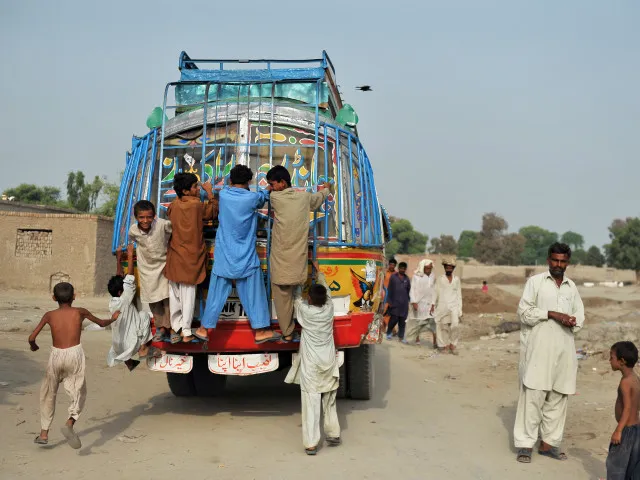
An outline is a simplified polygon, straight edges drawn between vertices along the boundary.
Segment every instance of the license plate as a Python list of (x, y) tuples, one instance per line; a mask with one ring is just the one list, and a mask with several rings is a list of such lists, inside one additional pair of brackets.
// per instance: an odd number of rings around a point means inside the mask
[(219, 320), (222, 321), (233, 320), (246, 319), (248, 318), (240, 301), (235, 299), (229, 299), (225, 304), (220, 314)]
[(161, 357), (156, 358), (152, 357), (147, 357), (147, 365), (150, 370), (157, 371), (177, 373), (181, 373), (185, 374), (190, 372), (193, 367), (193, 357), (188, 355), (180, 355), (166, 354)]
[(266, 373), (277, 370), (279, 366), (279, 358), (277, 353), (259, 353), (257, 354), (233, 355), (220, 354), (216, 355), (209, 355), (208, 360), (209, 370), (213, 373), (218, 374), (244, 376)]

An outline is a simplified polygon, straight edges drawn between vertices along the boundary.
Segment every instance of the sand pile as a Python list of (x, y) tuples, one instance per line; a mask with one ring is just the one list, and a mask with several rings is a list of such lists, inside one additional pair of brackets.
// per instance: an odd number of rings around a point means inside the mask
[(583, 303), (585, 308), (596, 308), (605, 307), (613, 305), (619, 305), (623, 303), (623, 302), (608, 298), (600, 297), (582, 297)]
[(495, 287), (490, 287), (489, 292), (484, 294), (479, 288), (462, 288), (463, 308), (463, 313), (468, 314), (516, 312), (519, 300), (520, 298)]

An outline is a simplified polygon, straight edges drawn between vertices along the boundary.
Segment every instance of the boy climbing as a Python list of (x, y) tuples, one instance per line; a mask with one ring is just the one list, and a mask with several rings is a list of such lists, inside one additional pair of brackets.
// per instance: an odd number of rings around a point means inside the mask
[(255, 332), (255, 342), (259, 344), (280, 339), (280, 335), (270, 329), (270, 314), (260, 262), (256, 250), (257, 210), (262, 207), (268, 198), (268, 192), (263, 190), (256, 192), (249, 191), (249, 184), (254, 175), (251, 169), (244, 165), (237, 165), (230, 170), (231, 185), (222, 189), (220, 193), (220, 202), (219, 225), (217, 233), (214, 254), (214, 263), (211, 275), (205, 311), (200, 326), (194, 335), (205, 342), (208, 338), (208, 330), (216, 327), (221, 312), (230, 293), (234, 281), (243, 307)]
[(136, 291), (133, 258), (133, 244), (127, 247), (128, 272), (125, 278), (123, 274), (122, 263), (122, 250), (119, 246), (116, 252), (117, 274), (108, 281), (108, 291), (112, 297), (109, 304), (109, 309), (112, 314), (118, 310), (121, 314), (118, 320), (112, 327), (112, 344), (107, 356), (107, 363), (110, 368), (123, 362), (131, 372), (141, 362), (132, 358), (137, 352), (140, 358), (146, 357), (150, 351), (148, 344), (151, 340), (150, 318), (147, 312), (139, 312), (134, 302)]
[(266, 177), (271, 190), (270, 199), (274, 217), (271, 246), (269, 255), (272, 295), (278, 320), (284, 341), (295, 341), (293, 315), (293, 293), (295, 288), (307, 281), (308, 267), (309, 212), (317, 210), (329, 196), (330, 183), (321, 184), (322, 189), (316, 193), (294, 190), (291, 186), (291, 176), (284, 166), (277, 165), (269, 170)]
[(172, 225), (170, 221), (156, 217), (156, 212), (154, 204), (147, 200), (140, 200), (134, 206), (134, 215), (137, 222), (132, 225), (129, 230), (129, 241), (136, 242), (137, 267), (139, 278), (141, 301), (147, 303), (154, 319), (156, 330), (153, 341), (160, 342), (171, 332), (169, 297), (169, 285), (164, 273), (166, 266), (168, 244), (172, 233)]
[(324, 428), (325, 438), (329, 446), (337, 446), (341, 444), (339, 422), (337, 414), (336, 403), (337, 390), (339, 386), (339, 365), (337, 360), (333, 333), (334, 315), (334, 307), (324, 274), (319, 270), (317, 262), (312, 265), (318, 274), (318, 283), (310, 286), (307, 301), (302, 300), (301, 292), (302, 288), (300, 284), (294, 291), (296, 316), (302, 328), (299, 354), (293, 364), (284, 382), (300, 384), (302, 407), (302, 422), (303, 444), (307, 455), (316, 455), (320, 436), (320, 423), (321, 413), (324, 420)]
[(191, 327), (195, 306), (197, 285), (203, 282), (206, 277), (207, 250), (203, 234), (203, 221), (215, 219), (218, 212), (218, 201), (214, 198), (212, 185), (209, 181), (201, 185), (208, 197), (208, 202), (204, 204), (200, 201), (200, 188), (198, 179), (193, 173), (179, 173), (174, 176), (174, 187), (177, 197), (169, 206), (167, 215), (172, 225), (172, 234), (167, 253), (165, 275), (169, 282), (169, 291), (171, 326), (173, 331), (171, 335), (171, 343), (190, 342), (196, 338), (192, 335)]
[(35, 352), (39, 349), (36, 338), (45, 325), (49, 325), (53, 344), (40, 393), (41, 431), (34, 441), (37, 445), (48, 445), (49, 429), (54, 417), (58, 387), (62, 382), (71, 400), (68, 412), (69, 417), (61, 431), (72, 448), (79, 449), (82, 445), (74, 427), (84, 406), (86, 398), (85, 365), (85, 355), (80, 341), (83, 321), (85, 319), (104, 327), (116, 321), (120, 312), (114, 312), (110, 320), (102, 320), (97, 318), (86, 309), (71, 307), (75, 298), (73, 285), (64, 282), (56, 285), (53, 290), (53, 298), (59, 305), (57, 309), (46, 313), (28, 338), (31, 350)]

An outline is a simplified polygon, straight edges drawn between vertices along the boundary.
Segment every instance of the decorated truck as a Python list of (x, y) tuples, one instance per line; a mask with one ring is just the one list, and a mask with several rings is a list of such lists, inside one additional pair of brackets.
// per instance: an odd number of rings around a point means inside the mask
[[(165, 218), (168, 206), (176, 196), (173, 186), (174, 174), (181, 172), (193, 172), (202, 182), (211, 181), (217, 190), (228, 184), (230, 169), (237, 164), (248, 165), (255, 173), (250, 188), (254, 191), (267, 188), (266, 173), (273, 165), (283, 165), (290, 171), (293, 188), (313, 191), (324, 182), (332, 183), (332, 193), (320, 208), (309, 215), (309, 263), (317, 261), (328, 282), (335, 308), (334, 337), (341, 367), (340, 397), (370, 399), (374, 381), (373, 358), (375, 344), (381, 342), (382, 298), (384, 271), (384, 245), (391, 235), (388, 217), (378, 201), (371, 162), (357, 134), (357, 115), (350, 105), (344, 104), (336, 83), (334, 67), (325, 51), (319, 59), (297, 60), (239, 60), (195, 59), (182, 52), (179, 58), (180, 80), (166, 84), (163, 106), (154, 110), (147, 121), (150, 131), (142, 137), (134, 137), (126, 159), (117, 206), (112, 250), (129, 245), (128, 230), (134, 221), (133, 205), (142, 198), (154, 202), (159, 217)], [(170, 390), (177, 396), (215, 396), (222, 393), (228, 376), (261, 374), (285, 368), (290, 365), (300, 343), (256, 343), (243, 308), (234, 289), (226, 302), (217, 326), (207, 342), (177, 343), (159, 342), (154, 345), (165, 352), (160, 358), (148, 358), (149, 369), (166, 373)], [(256, 246), (261, 263), (274, 329), (279, 327), (271, 299), (269, 257), (271, 238), (272, 214), (268, 203), (260, 212)], [(208, 277), (198, 288), (194, 326), (204, 311), (210, 272), (215, 258), (215, 239), (217, 224), (215, 220), (204, 225), (204, 234), (209, 250)]]

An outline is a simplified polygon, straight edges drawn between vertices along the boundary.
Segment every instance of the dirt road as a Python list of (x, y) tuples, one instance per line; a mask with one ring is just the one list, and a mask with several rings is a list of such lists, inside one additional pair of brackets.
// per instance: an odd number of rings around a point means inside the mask
[(591, 479), (603, 475), (608, 439), (613, 428), (612, 411), (617, 378), (608, 370), (604, 359), (589, 359), (582, 362), (578, 381), (579, 394), (570, 400), (565, 444), (571, 460), (562, 463), (535, 455), (531, 465), (518, 465), (510, 442), (517, 394), (517, 332), (502, 340), (465, 342), (459, 357), (435, 355), (429, 347), (409, 347), (388, 341), (376, 348), (376, 397), (368, 402), (340, 400), (338, 407), (344, 442), (339, 448), (323, 448), (316, 457), (306, 457), (301, 446), (299, 393), (295, 387), (283, 384), (284, 372), (249, 378), (232, 378), (224, 399), (177, 399), (169, 394), (164, 375), (141, 368), (130, 374), (124, 367), (110, 369), (104, 365), (111, 335), (108, 331), (84, 332), (83, 342), (87, 356), (88, 402), (77, 427), (83, 443), (82, 450), (71, 450), (58, 431), (66, 417), (67, 397), (61, 387), (58, 398), (58, 410), (48, 447), (36, 447), (32, 441), (39, 430), (38, 393), (50, 346), (47, 332), (43, 332), (40, 352), (29, 352), (24, 332), (0, 332), (0, 479), (28, 478), (103, 479), (187, 478), (252, 479), (400, 478), (405, 479)]

